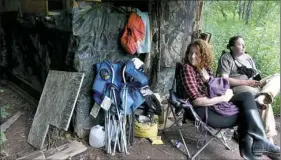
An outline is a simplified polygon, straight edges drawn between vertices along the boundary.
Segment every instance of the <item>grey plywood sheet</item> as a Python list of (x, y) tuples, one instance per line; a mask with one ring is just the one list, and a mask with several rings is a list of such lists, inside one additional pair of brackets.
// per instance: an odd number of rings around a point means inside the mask
[(44, 86), (37, 109), (28, 137), (28, 142), (36, 148), (38, 149), (42, 149), (46, 135), (48, 131), (49, 125), (57, 126), (57, 128), (67, 130), (69, 126), (70, 122), (74, 109), (80, 90), (84, 77), (83, 73), (68, 72), (60, 71), (53, 71), (52, 69), (49, 73)]

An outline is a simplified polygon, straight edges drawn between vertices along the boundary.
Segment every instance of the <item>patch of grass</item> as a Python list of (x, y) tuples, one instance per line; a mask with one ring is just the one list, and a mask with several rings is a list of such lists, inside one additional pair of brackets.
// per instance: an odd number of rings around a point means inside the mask
[(280, 115), (280, 96), (276, 96), (275, 101), (274, 99), (273, 107), (272, 105), (273, 109), (274, 115)]

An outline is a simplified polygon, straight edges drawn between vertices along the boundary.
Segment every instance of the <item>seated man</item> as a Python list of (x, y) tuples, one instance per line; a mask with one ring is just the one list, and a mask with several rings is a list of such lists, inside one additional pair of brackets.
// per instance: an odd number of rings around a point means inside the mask
[(233, 36), (235, 37), (230, 38), (227, 48), (231, 51), (223, 54), (222, 54), (220, 58), (218, 63), (217, 74), (228, 79), (233, 90), (234, 94), (235, 94), (247, 91), (252, 93), (256, 97), (255, 100), (259, 104), (261, 111), (262, 109), (261, 115), (265, 125), (265, 129), (267, 133), (269, 139), (273, 144), (273, 136), (277, 135), (274, 116), (271, 104), (272, 104), (274, 98), (280, 90), (280, 75), (276, 74), (267, 77), (263, 79), (260, 78), (258, 71), (254, 62), (251, 56), (245, 53), (245, 43), (242, 37), (238, 36)]

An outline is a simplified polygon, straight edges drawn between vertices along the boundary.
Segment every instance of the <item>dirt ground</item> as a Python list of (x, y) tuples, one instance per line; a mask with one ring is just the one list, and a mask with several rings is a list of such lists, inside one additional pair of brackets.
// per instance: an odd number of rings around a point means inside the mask
[[(15, 159), (30, 154), (36, 150), (26, 142), (31, 124), (32, 124), (33, 118), (36, 111), (36, 105), (28, 102), (5, 85), (0, 88), (0, 107), (9, 104), (7, 111), (10, 115), (4, 119), (0, 119), (1, 124), (18, 111), (25, 113), (19, 117), (19, 119), (8, 128), (5, 134), (7, 139), (1, 147), (1, 159)], [(170, 140), (173, 139), (180, 139), (180, 137), (177, 130), (173, 127), (166, 130), (166, 132), (160, 134), (164, 143), (163, 145), (151, 145), (150, 140), (135, 138), (135, 144), (129, 148), (130, 155), (124, 155), (124, 153), (118, 153), (114, 156), (109, 155), (104, 153), (103, 149), (94, 149), (89, 146), (87, 140), (78, 139), (71, 136), (71, 133), (68, 134), (58, 135), (52, 141), (52, 143), (55, 139), (56, 143), (47, 144), (47, 147), (55, 147), (68, 141), (75, 139), (81, 142), (88, 147), (88, 151), (71, 158), (76, 160), (94, 159), (98, 160), (103, 159), (188, 159), (185, 155), (176, 148), (171, 145)], [(226, 150), (220, 143), (213, 141), (198, 157), (198, 159), (242, 159), (239, 154), (238, 145), (234, 140), (227, 141), (232, 148), (232, 150)], [(183, 132), (189, 149), (192, 155), (194, 154), (196, 149), (196, 141), (198, 137), (198, 133), (195, 128), (190, 123), (185, 124)], [(275, 143), (280, 147), (280, 118), (279, 115), (276, 119), (278, 134), (275, 138)], [(269, 159), (266, 157), (262, 157), (262, 159)], [(48, 143), (48, 139), (46, 137), (46, 143)]]

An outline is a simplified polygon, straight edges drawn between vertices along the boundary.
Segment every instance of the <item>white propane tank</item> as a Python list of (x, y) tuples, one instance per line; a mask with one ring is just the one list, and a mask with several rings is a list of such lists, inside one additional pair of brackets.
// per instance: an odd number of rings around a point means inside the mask
[(89, 142), (90, 146), (94, 147), (95, 148), (99, 148), (104, 146), (105, 144), (105, 133), (103, 129), (103, 126), (97, 125), (93, 127), (92, 127), (90, 131)]

